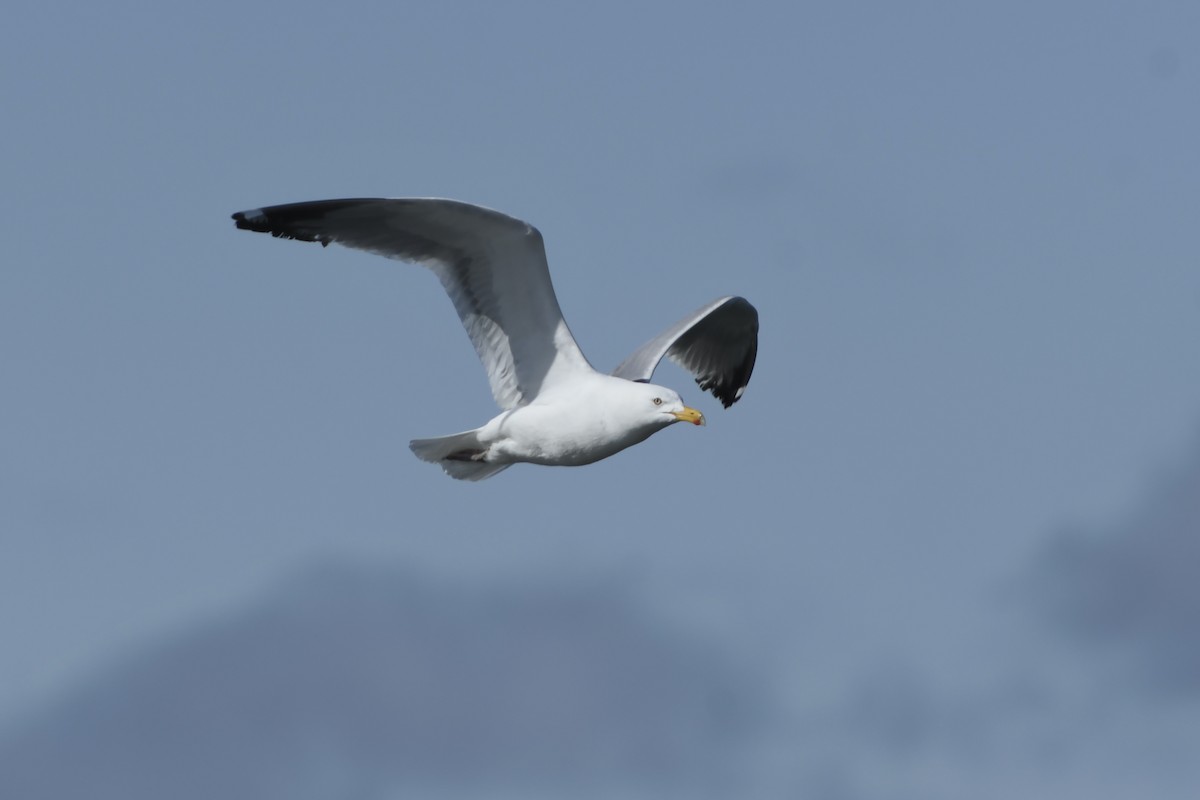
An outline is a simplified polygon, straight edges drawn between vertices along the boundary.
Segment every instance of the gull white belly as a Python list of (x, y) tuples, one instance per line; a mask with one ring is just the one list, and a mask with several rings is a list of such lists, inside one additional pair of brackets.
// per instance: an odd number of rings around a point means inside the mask
[(644, 440), (657, 430), (659, 426), (630, 429), (616, 424), (592, 403), (582, 402), (567, 404), (533, 404), (515, 409), (500, 415), (484, 426), (480, 438), (489, 444), (486, 460), (492, 463), (509, 463), (524, 462), (547, 465), (580, 466), (603, 459)]

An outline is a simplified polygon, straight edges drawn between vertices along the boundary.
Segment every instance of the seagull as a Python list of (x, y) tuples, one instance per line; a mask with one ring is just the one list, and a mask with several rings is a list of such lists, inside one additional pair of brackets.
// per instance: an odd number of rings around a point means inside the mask
[(691, 372), (701, 390), (709, 391), (727, 408), (742, 397), (756, 360), (758, 313), (744, 297), (724, 296), (701, 307), (637, 349), (608, 375), (597, 371), (586, 360), (564, 320), (551, 281), (542, 235), (533, 225), (493, 210), (455, 200), (427, 198), (395, 199), (370, 198), (313, 201), (265, 207), (232, 214), (237, 228), (328, 246), (333, 243), (430, 268), (441, 281), (487, 373), (491, 391), (502, 412), (479, 428), (441, 437), (411, 440), (410, 449), (419, 459), (437, 464), (454, 479), (475, 480), (487, 478), (518, 462), (574, 467), (602, 460), (677, 422), (705, 425), (703, 413), (684, 404), (677, 391), (648, 382), (664, 356)]

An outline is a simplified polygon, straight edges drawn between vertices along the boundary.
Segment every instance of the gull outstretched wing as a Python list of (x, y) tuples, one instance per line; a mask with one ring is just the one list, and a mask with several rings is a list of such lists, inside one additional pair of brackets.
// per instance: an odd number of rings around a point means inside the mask
[(267, 207), (233, 214), (238, 228), (327, 245), (332, 243), (426, 266), (436, 274), (450, 297), (486, 371), (495, 401), (503, 410), (528, 403), (545, 388), (574, 372), (592, 371), (563, 319), (551, 282), (541, 234), (532, 225), (489, 209), (446, 199), (382, 199), (374, 198), (315, 201)]
[(612, 375), (636, 381), (648, 381), (664, 355), (691, 373), (701, 389), (711, 392), (727, 408), (740, 399), (753, 371), (757, 350), (758, 316), (756, 309), (744, 298), (732, 296), (721, 298), (695, 311), (661, 334), (640, 347), (613, 371)]

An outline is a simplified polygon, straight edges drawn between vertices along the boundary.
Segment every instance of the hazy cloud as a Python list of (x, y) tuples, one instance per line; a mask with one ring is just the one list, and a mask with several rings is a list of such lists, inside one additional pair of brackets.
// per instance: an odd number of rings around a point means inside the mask
[(1200, 448), (1185, 464), (1162, 478), (1143, 503), (1124, 521), (1102, 531), (1079, 530), (1057, 535), (1033, 569), (1032, 584), (1041, 610), (1046, 611), (1056, 628), (1099, 648), (1126, 656), (1135, 668), (1133, 676), (1151, 691), (1195, 693), (1200, 687), (1200, 582), (1196, 575), (1200, 559)]
[(122, 664), (54, 709), (17, 730), (0, 748), (0, 796), (29, 798), (385, 797), (412, 787), (464, 796), (485, 792), (589, 791), (622, 786), (699, 793), (734, 779), (740, 743), (758, 725), (764, 704), (754, 682), (723, 654), (661, 623), (624, 588), (601, 582), (579, 587), (564, 580), (525, 585), (481, 586), (441, 583), (391, 569), (342, 566), (306, 574), (238, 617), (221, 620)]
[(1193, 758), (1200, 741), (1200, 583), (1195, 579), (1200, 557), (1200, 449), (1179, 468), (1161, 476), (1132, 514), (1120, 523), (1099, 531), (1080, 530), (1055, 536), (1014, 583), (1027, 601), (1015, 609), (1006, 599), (978, 623), (996, 635), (977, 655), (979, 678), (956, 687), (940, 684), (931, 669), (901, 657), (878, 662), (851, 681), (844, 696), (802, 722), (795, 749), (809, 755), (798, 775), (803, 795), (820, 798), (1025, 798), (1190, 797), (1200, 776)]

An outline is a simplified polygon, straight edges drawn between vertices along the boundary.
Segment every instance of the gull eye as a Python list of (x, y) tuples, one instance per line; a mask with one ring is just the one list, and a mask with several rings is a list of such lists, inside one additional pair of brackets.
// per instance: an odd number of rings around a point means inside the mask
[(662, 398), (656, 396), (653, 400), (654, 405), (656, 406), (660, 406), (663, 402)]

